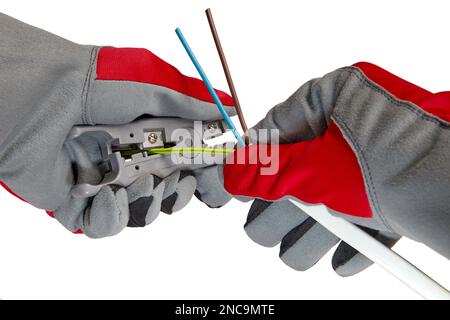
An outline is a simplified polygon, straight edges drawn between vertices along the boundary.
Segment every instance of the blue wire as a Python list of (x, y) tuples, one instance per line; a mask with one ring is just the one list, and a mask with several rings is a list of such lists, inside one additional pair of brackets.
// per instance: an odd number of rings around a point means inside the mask
[(231, 119), (225, 110), (225, 109), (205, 73), (183, 35), (180, 29), (177, 27), (175, 31), (182, 44), (194, 65), (212, 97), (216, 104), (225, 121), (232, 132), (236, 138), (240, 146), (246, 146), (242, 138), (238, 132)]

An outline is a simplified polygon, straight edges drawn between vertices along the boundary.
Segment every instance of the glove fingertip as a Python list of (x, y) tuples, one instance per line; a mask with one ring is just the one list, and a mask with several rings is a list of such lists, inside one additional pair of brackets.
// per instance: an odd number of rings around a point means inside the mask
[(194, 194), (196, 198), (207, 206), (212, 209), (216, 209), (220, 208), (231, 200), (231, 196), (228, 197), (224, 196), (220, 201), (212, 202), (204, 200), (202, 195), (197, 189)]
[(307, 218), (304, 222), (293, 229), (282, 239), (280, 250), (280, 259), (287, 265), (297, 271), (305, 271), (309, 269), (319, 262), (327, 252), (329, 252), (340, 240), (333, 234), (329, 232), (312, 218)]
[(83, 221), (83, 231), (88, 237), (95, 238), (101, 238), (115, 235), (122, 231), (126, 226), (129, 220), (128, 196), (126, 191), (123, 187), (115, 191), (109, 186), (104, 186), (93, 199), (91, 204), (85, 211)]
[(175, 192), (161, 201), (161, 211), (169, 215), (173, 213), (174, 210), (173, 209), (178, 197), (178, 193), (176, 192)]
[(175, 187), (175, 191), (170, 195), (163, 199), (161, 206), (161, 211), (167, 214), (171, 214), (184, 208), (190, 201), (196, 189), (197, 185), (197, 181), (194, 176), (190, 175), (190, 173), (183, 171), (181, 171), (177, 185)]
[(332, 267), (337, 274), (342, 277), (349, 277), (357, 274), (363, 271), (369, 267), (373, 264), (373, 262), (353, 248), (346, 243), (345, 242), (341, 242), (333, 255), (332, 260)]
[(130, 227), (145, 227), (146, 225), (146, 219), (147, 213), (150, 207), (153, 202), (153, 196), (148, 196), (150, 197), (142, 197), (130, 203), (129, 208), (130, 214), (130, 218), (127, 226)]
[[(343, 241), (342, 241), (337, 248), (332, 259), (332, 266), (336, 273), (342, 277), (348, 277), (359, 273), (370, 267), (373, 263), (371, 260)], [(391, 248), (399, 241), (400, 237), (399, 235), (385, 232), (378, 231), (364, 227), (360, 228), (373, 237), (378, 241), (389, 248)]]
[(196, 189), (194, 193), (197, 199), (204, 203), (211, 208), (219, 208), (229, 202), (232, 198), (230, 194), (226, 192), (223, 186), (222, 166), (213, 166), (196, 170), (193, 173), (197, 181)]

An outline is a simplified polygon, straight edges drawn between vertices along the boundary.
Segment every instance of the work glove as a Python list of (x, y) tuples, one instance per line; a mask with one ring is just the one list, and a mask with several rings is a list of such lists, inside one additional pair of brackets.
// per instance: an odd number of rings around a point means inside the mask
[[(363, 270), (372, 263), (364, 256), (329, 232), (285, 199), (293, 199), (308, 204), (324, 204), (330, 213), (354, 223), (381, 242), (392, 247), (402, 235), (422, 243), (450, 259), (450, 165), (450, 92), (432, 93), (402, 79), (372, 64), (360, 63), (340, 69), (306, 83), (284, 102), (275, 106), (254, 129), (278, 129), (280, 142), (279, 149), (272, 152), (270, 159), (254, 161), (269, 135), (262, 135), (252, 140), (258, 144), (238, 150), (224, 169), (224, 184), (227, 191), (234, 195), (257, 198), (251, 207), (245, 229), (250, 238), (262, 245), (271, 247), (280, 243), (280, 257), (288, 265), (297, 270), (307, 270), (339, 242), (332, 259), (333, 268), (340, 276), (350, 276)], [(279, 168), (274, 174), (261, 174), (261, 170), (273, 166)]]
[[(71, 190), (74, 185), (80, 183), (99, 183), (103, 178), (99, 170), (100, 150), (98, 142), (89, 137), (83, 136), (70, 141), (65, 141), (68, 134), (75, 125), (125, 124), (143, 117), (176, 117), (195, 120), (211, 120), (222, 119), (203, 83), (199, 80), (184, 76), (176, 69), (146, 49), (99, 47), (78, 45), (0, 14), (0, 180), (8, 190), (36, 207), (45, 209), (70, 231), (84, 233), (90, 237), (96, 238), (114, 235), (127, 226), (143, 226), (153, 221), (161, 210), (168, 213), (179, 210), (188, 203), (195, 191), (201, 197), (202, 192), (196, 189), (209, 189), (208, 184), (219, 180), (216, 166), (207, 167), (203, 171), (177, 171), (164, 179), (149, 175), (142, 176), (127, 188), (116, 186), (105, 186), (93, 198), (77, 198), (72, 196)], [(231, 97), (222, 92), (217, 92), (230, 115), (234, 114)], [(225, 196), (215, 197), (212, 206), (219, 206), (228, 201), (229, 197)]]

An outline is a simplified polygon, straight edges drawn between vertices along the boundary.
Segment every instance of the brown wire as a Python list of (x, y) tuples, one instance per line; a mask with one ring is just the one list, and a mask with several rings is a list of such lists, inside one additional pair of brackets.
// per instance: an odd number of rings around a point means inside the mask
[(245, 135), (245, 141), (248, 145), (248, 141), (247, 134), (248, 130), (237, 94), (226, 59), (224, 53), (215, 25), (212, 14), (211, 10), (209, 8), (205, 11), (211, 31), (221, 62), (225, 75), (228, 84), (238, 117), (241, 126)]

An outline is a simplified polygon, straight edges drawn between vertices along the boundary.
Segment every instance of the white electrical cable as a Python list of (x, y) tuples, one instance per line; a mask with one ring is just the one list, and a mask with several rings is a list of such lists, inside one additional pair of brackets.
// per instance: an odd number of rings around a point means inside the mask
[(450, 300), (450, 292), (402, 257), (363, 231), (355, 225), (347, 221), (342, 218), (331, 215), (323, 205), (315, 206), (309, 206), (297, 201), (293, 200), (291, 202), (331, 232), (372, 261), (377, 264), (424, 298), (434, 300)]

